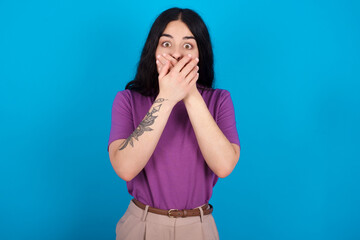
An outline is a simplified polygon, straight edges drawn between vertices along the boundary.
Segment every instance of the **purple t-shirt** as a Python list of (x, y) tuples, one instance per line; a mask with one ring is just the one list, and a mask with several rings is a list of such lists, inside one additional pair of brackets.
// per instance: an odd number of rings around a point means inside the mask
[[(161, 136), (153, 154), (144, 168), (137, 176), (127, 183), (128, 192), (135, 198), (140, 201), (153, 207), (164, 209), (191, 209), (209, 202), (212, 195), (212, 191), (219, 177), (208, 167), (202, 155), (184, 103), (181, 101), (174, 106)], [(143, 119), (153, 103), (153, 98), (142, 95), (134, 91), (128, 90), (118, 91), (115, 97), (112, 108), (110, 138), (109, 136), (108, 147), (113, 140), (128, 138)], [(221, 130), (230, 142), (240, 145), (236, 125), (233, 103), (231, 99), (229, 91), (221, 89), (199, 89), (200, 92), (211, 114)], [(136, 146), (137, 141), (133, 140)], [(139, 139), (141, 142), (141, 135)]]

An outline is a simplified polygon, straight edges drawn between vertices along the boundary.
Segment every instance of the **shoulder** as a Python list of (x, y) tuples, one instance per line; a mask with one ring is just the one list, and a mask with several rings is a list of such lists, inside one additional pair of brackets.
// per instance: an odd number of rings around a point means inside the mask
[(225, 89), (215, 88), (199, 88), (199, 90), (204, 98), (205, 99), (212, 99), (220, 102), (225, 99), (230, 97), (230, 93), (229, 91)]
[(125, 90), (121, 90), (116, 93), (115, 100), (122, 101), (132, 101), (137, 99), (144, 98), (144, 96), (137, 92), (132, 90), (126, 89)]
[(115, 98), (127, 98), (127, 99), (131, 98), (132, 94), (132, 91), (127, 89), (123, 90), (121, 90), (117, 92)]
[(215, 89), (216, 92), (217, 90), (219, 98), (223, 99), (229, 97), (230, 97), (230, 92), (228, 90), (224, 89)]

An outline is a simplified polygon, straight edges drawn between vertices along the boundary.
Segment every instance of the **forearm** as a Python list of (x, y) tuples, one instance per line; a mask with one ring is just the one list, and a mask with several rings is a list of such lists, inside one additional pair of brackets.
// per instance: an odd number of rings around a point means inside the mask
[(216, 123), (208, 109), (206, 104), (200, 94), (195, 94), (184, 101), (186, 108), (198, 142), (202, 154), (209, 168), (219, 177), (226, 177), (234, 168), (237, 162), (238, 158), (237, 154), (233, 146), (226, 137)]
[(129, 181), (137, 175), (145, 166), (153, 153), (168, 120), (170, 114), (175, 104), (160, 96), (159, 95), (144, 118), (132, 134), (118, 146), (115, 156), (115, 170), (120, 177), (121, 175), (124, 180)]

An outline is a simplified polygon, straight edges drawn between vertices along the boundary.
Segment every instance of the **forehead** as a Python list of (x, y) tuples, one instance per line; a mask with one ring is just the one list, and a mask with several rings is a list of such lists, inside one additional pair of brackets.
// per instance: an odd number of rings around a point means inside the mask
[(193, 35), (190, 30), (185, 23), (179, 20), (175, 20), (177, 21), (172, 21), (168, 23), (163, 33), (166, 34), (172, 35), (175, 38), (181, 38), (185, 36), (193, 36)]

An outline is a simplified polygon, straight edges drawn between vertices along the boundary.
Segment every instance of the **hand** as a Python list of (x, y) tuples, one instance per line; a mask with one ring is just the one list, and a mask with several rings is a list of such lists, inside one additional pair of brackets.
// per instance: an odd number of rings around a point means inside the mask
[(197, 91), (196, 82), (198, 79), (198, 58), (192, 59), (190, 54), (185, 56), (179, 61), (166, 54), (157, 57), (158, 60), (156, 61), (159, 74), (158, 81), (159, 79), (159, 94), (162, 97), (174, 102), (175, 104), (185, 98), (189, 93), (193, 93)]
[[(158, 72), (160, 72), (162, 68), (165, 64), (166, 60), (170, 61), (170, 71), (178, 61), (170, 55), (168, 54), (163, 53), (162, 55), (158, 55), (157, 59), (159, 60), (158, 67)], [(184, 98), (183, 100), (184, 102), (188, 100), (189, 98), (190, 97), (196, 95), (198, 92), (199, 94), (196, 84), (194, 84), (188, 93)], [(197, 82), (198, 78), (198, 76), (196, 80)], [(199, 69), (198, 65), (197, 68), (198, 69)]]
[(178, 61), (178, 60), (171, 56), (171, 55), (164, 53), (161, 56), (160, 53), (157, 57), (157, 70), (160, 75), (161, 70), (165, 65), (166, 61), (170, 61), (170, 71)]
[[(200, 97), (201, 96), (200, 91), (199, 93), (196, 83), (195, 84), (190, 88), (190, 89), (186, 96), (185, 96), (183, 100), (186, 103), (187, 100), (188, 102), (191, 97), (196, 95), (197, 93)], [(195, 83), (199, 79), (199, 75), (198, 70), (199, 70), (199, 66), (195, 66), (197, 67), (197, 75), (194, 77), (197, 78), (193, 80), (195, 80)]]

